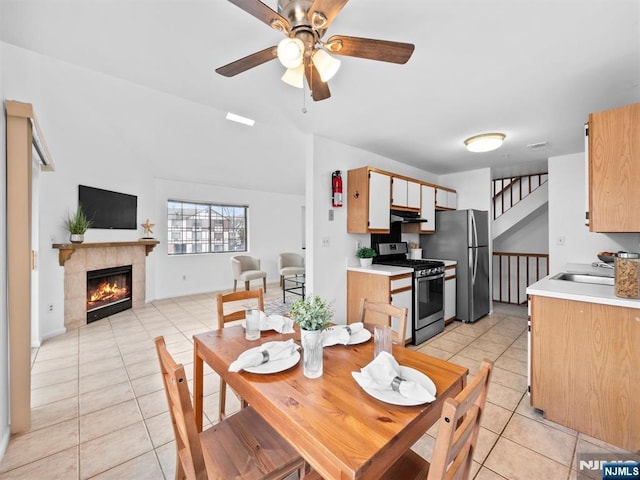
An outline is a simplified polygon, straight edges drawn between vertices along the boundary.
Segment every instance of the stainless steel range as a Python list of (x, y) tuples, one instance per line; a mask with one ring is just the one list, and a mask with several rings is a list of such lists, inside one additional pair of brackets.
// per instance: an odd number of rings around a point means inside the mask
[(378, 254), (374, 259), (374, 263), (385, 265), (399, 266), (413, 269), (412, 320), (412, 343), (416, 346), (444, 330), (444, 262), (421, 259), (407, 259), (408, 248), (406, 242), (395, 242), (393, 243), (379, 243), (376, 249)]

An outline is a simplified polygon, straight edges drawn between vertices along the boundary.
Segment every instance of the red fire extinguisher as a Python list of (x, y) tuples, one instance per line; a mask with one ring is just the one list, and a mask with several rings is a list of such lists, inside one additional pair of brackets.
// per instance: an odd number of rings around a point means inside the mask
[(332, 173), (332, 203), (333, 207), (342, 207), (343, 205), (342, 191), (343, 187), (341, 175), (341, 171), (337, 170)]

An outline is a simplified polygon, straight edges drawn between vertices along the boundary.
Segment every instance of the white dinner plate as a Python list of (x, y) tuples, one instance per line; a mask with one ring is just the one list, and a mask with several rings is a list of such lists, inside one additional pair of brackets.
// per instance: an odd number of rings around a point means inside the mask
[[(391, 390), (382, 390), (365, 387), (360, 383), (359, 372), (352, 372), (352, 375), (356, 381), (363, 389), (367, 393), (378, 400), (395, 405), (410, 406), (420, 405), (426, 403), (431, 403), (427, 400), (412, 399), (405, 397), (398, 392)], [(435, 397), (436, 393), (436, 386), (428, 376), (421, 372), (412, 368), (404, 366), (400, 366), (400, 376), (407, 380), (417, 382), (427, 390), (431, 394)]]
[[(277, 373), (288, 369), (296, 365), (300, 359), (300, 352), (296, 350), (290, 357), (283, 359), (271, 361), (257, 366), (243, 368), (245, 371), (257, 374), (268, 374)], [(261, 347), (255, 347), (256, 350), (260, 350), (263, 348)]]
[[(350, 339), (347, 345), (352, 345), (361, 344), (366, 342), (373, 336), (369, 330), (363, 328), (363, 329), (356, 333), (350, 336)], [(337, 328), (345, 328), (343, 327), (329, 327), (325, 330), (331, 330)], [(339, 343), (330, 346), (343, 345)]]

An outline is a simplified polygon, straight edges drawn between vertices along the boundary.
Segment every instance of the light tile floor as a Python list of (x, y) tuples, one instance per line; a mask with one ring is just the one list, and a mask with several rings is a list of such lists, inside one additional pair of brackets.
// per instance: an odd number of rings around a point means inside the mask
[[(190, 382), (192, 378), (192, 335), (217, 327), (214, 293), (154, 301), (141, 308), (124, 312), (48, 340), (32, 353), (32, 427), (30, 431), (13, 437), (0, 464), (0, 479), (171, 479), (174, 475), (175, 460), (174, 441), (153, 343), (153, 337), (164, 335), (170, 351), (177, 361), (185, 364)], [(617, 448), (544, 419), (531, 407), (526, 394), (527, 368), (526, 308), (496, 304), (494, 313), (472, 324), (452, 323), (445, 331), (419, 347), (420, 351), (468, 367), (472, 375), (476, 373), (480, 360), (485, 357), (496, 361), (472, 473), (477, 480), (500, 479), (575, 479), (576, 453), (622, 452)], [(209, 423), (217, 418), (218, 376), (205, 366), (205, 421)], [(281, 289), (270, 284), (266, 299), (266, 313), (282, 312)], [(413, 448), (429, 459), (436, 432), (435, 426)], [(230, 394), (228, 409), (238, 408), (236, 397)]]

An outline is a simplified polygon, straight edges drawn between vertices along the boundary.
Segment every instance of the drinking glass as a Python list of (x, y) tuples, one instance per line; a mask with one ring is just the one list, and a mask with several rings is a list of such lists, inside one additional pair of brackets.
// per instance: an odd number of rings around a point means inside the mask
[(259, 310), (255, 309), (246, 309), (245, 316), (245, 338), (248, 340), (256, 340), (260, 338), (260, 314)]
[(392, 332), (390, 326), (386, 325), (374, 325), (374, 359), (380, 352), (385, 351), (392, 355)]
[(323, 355), (322, 334), (321, 330), (306, 332), (302, 338), (303, 356), (303, 374), (308, 378), (317, 378), (323, 375)]

